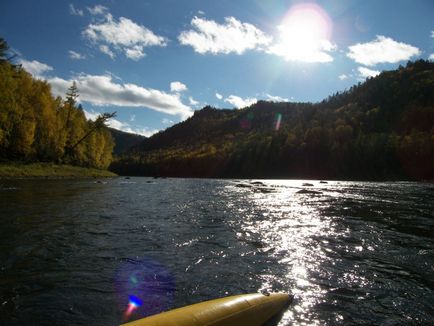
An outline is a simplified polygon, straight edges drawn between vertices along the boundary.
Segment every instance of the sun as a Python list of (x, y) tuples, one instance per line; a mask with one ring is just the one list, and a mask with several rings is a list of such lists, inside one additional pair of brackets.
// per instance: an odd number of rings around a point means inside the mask
[(300, 4), (291, 8), (278, 27), (279, 33), (279, 43), (274, 46), (273, 52), (279, 54), (288, 60), (310, 62), (325, 62), (332, 61), (332, 57), (327, 52), (333, 51), (335, 47), (330, 41), (332, 26), (331, 20), (327, 14), (322, 8), (315, 4)]

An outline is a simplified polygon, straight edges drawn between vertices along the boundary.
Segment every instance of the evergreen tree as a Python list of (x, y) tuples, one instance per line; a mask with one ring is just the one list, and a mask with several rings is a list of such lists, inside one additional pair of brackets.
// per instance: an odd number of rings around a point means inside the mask
[(79, 96), (79, 94), (77, 86), (76, 81), (73, 81), (72, 85), (69, 87), (66, 93), (66, 103), (68, 103), (71, 108), (74, 108), (77, 102), (77, 100)]

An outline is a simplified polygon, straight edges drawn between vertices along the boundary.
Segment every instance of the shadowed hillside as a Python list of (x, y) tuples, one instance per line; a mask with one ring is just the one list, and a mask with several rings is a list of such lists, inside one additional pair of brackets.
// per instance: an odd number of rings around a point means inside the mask
[(119, 155), (126, 152), (132, 148), (138, 145), (146, 139), (146, 137), (136, 134), (125, 132), (115, 129), (111, 128), (108, 128), (112, 136), (115, 143), (115, 145), (113, 149), (113, 154), (115, 155)]
[(239, 110), (220, 110), (208, 106), (197, 112), (191, 118), (147, 139), (112, 163), (111, 169), (117, 173), (128, 175), (155, 175), (201, 177), (324, 178), (379, 180), (384, 179), (434, 179), (434, 62), (419, 60), (397, 70), (382, 73), (341, 93), (335, 94), (319, 103), (277, 103), (261, 101), (247, 108)]

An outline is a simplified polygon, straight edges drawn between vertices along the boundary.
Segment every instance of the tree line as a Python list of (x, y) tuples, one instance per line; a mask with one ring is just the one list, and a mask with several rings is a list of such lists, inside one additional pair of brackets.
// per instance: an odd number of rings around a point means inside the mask
[(51, 162), (89, 167), (106, 168), (111, 164), (114, 144), (112, 137), (105, 124), (107, 120), (113, 117), (114, 113), (105, 113), (101, 115), (94, 121), (87, 120), (81, 106), (77, 101), (79, 94), (75, 81), (67, 91), (65, 100), (59, 97), (53, 97), (50, 86), (46, 81), (35, 79), (19, 65), (13, 63), (14, 57), (10, 55), (8, 46), (4, 39), (0, 38), (0, 161)]

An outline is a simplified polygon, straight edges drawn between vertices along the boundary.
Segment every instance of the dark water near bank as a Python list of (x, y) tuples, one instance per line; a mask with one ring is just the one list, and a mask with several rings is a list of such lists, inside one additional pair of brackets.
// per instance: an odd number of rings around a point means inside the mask
[[(247, 181), (169, 179), (117, 178), (98, 183), (91, 180), (0, 180), (0, 325), (116, 325), (125, 320), (129, 294), (143, 299), (143, 305), (135, 310), (129, 320), (165, 309), (232, 294), (255, 292), (263, 290), (292, 292), (296, 298), (279, 325), (328, 324), (405, 325), (434, 324), (434, 186), (429, 184), (403, 183), (311, 182), (313, 186), (302, 185), (302, 181), (263, 181), (265, 185), (252, 185)], [(302, 189), (309, 189), (311, 193), (296, 193)]]

